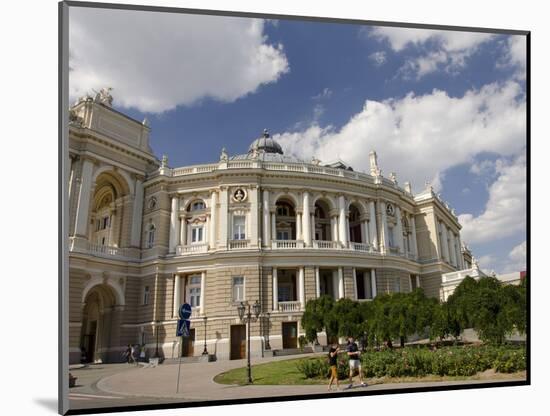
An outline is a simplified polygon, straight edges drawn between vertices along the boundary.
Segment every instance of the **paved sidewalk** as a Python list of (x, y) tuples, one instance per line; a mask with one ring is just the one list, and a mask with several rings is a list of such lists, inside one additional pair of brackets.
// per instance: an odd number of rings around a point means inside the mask
[[(135, 368), (104, 378), (97, 383), (97, 388), (105, 393), (134, 397), (149, 397), (170, 399), (179, 398), (185, 401), (199, 401), (299, 395), (315, 394), (339, 394), (335, 391), (328, 393), (326, 385), (282, 385), (278, 386), (254, 385), (239, 386), (235, 385), (225, 385), (216, 383), (212, 380), (218, 374), (232, 369), (246, 366), (246, 360), (235, 360), (206, 363), (189, 363), (181, 365), (180, 390), (176, 394), (176, 387), (178, 368), (177, 364), (163, 365), (151, 368)], [(358, 387), (346, 391), (375, 390), (390, 390), (417, 387), (426, 387), (441, 386), (442, 382), (423, 382), (419, 383), (400, 383), (378, 384), (362, 388)], [(305, 356), (297, 356), (272, 357), (254, 360), (252, 365), (279, 360), (285, 360)], [(444, 382), (445, 385), (480, 384), (491, 382), (490, 380), (469, 380), (463, 381)], [(348, 384), (342, 381), (342, 387)]]

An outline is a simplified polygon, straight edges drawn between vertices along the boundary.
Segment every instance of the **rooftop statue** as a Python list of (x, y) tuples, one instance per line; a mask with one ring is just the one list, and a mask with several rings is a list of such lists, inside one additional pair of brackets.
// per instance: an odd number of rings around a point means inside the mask
[(221, 151), (220, 157), (220, 161), (224, 161), (224, 162), (228, 161), (228, 155), (224, 146)]
[(108, 88), (103, 88), (98, 92), (94, 90), (92, 91), (96, 92), (96, 94), (94, 100), (95, 101), (110, 107), (112, 106), (113, 98), (111, 94), (109, 93), (114, 89), (111, 87), (106, 87)]

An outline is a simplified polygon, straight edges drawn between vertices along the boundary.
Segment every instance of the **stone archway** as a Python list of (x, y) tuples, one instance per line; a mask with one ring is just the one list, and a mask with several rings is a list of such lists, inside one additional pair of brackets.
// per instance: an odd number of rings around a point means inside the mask
[(120, 314), (122, 310), (122, 306), (117, 302), (117, 293), (108, 285), (103, 283), (94, 286), (87, 291), (82, 306), (82, 323), (80, 339), (80, 347), (84, 354), (86, 362), (101, 363), (117, 361), (121, 361), (119, 341), (120, 321)]

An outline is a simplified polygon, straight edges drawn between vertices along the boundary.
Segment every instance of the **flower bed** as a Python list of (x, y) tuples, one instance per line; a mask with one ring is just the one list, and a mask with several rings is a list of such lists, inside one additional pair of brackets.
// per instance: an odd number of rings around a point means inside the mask
[[(427, 375), (450, 376), (471, 376), (489, 369), (502, 373), (509, 373), (526, 370), (526, 352), (524, 346), (470, 346), (445, 347), (433, 351), (425, 347), (409, 347), (402, 349), (375, 351), (371, 350), (363, 353), (361, 357), (363, 373), (367, 377), (422, 377)], [(298, 370), (307, 378), (327, 378), (329, 374), (329, 367), (327, 358), (314, 358), (302, 360), (297, 363)], [(342, 355), (339, 359), (338, 372), (339, 379), (345, 379), (348, 375), (349, 369), (346, 357)]]

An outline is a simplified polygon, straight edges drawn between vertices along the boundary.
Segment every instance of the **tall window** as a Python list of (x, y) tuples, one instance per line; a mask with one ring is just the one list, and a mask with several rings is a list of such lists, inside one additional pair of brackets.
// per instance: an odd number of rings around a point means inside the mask
[(233, 219), (233, 239), (236, 240), (243, 240), (246, 238), (245, 227), (245, 216), (234, 216)]
[(154, 244), (155, 238), (155, 226), (152, 224), (150, 224), (147, 233), (147, 248), (152, 248)]
[(188, 281), (187, 290), (187, 298), (189, 303), (192, 307), (196, 307), (200, 306), (201, 292), (201, 276), (190, 276)]
[(198, 243), (203, 241), (203, 226), (193, 226), (192, 229), (191, 238), (191, 242), (194, 243)]
[(290, 232), (288, 231), (277, 231), (277, 240), (289, 240)]
[(143, 299), (142, 304), (144, 305), (148, 305), (149, 301), (149, 297), (150, 293), (149, 286), (145, 286), (143, 292)]
[(244, 277), (233, 277), (232, 288), (233, 286), (233, 301), (235, 302), (239, 302), (244, 300)]
[(394, 227), (388, 227), (388, 243), (390, 247), (395, 247), (394, 240)]

